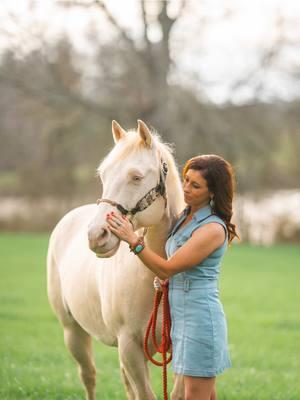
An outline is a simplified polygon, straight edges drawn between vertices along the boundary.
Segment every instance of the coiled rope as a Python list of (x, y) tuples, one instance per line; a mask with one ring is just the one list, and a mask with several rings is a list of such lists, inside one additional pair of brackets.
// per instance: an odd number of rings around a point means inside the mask
[[(168, 288), (169, 282), (167, 280), (161, 283), (161, 290), (157, 290), (154, 297), (153, 309), (148, 323), (144, 340), (144, 351), (146, 356), (154, 365), (163, 367), (163, 399), (168, 400), (167, 385), (167, 365), (172, 359), (172, 346), (170, 334), (171, 324), (171, 320), (169, 303), (168, 296)], [(162, 298), (162, 327), (161, 342), (158, 346), (156, 335), (156, 330), (157, 316), (160, 303)], [(158, 361), (153, 358), (150, 353), (148, 345), (149, 341), (150, 331), (151, 333), (152, 341), (154, 345), (156, 352), (162, 354), (162, 361)], [(167, 358), (167, 352), (171, 353)]]

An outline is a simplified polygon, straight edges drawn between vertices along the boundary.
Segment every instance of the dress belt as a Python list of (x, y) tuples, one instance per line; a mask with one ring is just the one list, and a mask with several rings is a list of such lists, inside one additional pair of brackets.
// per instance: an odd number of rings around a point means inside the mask
[(190, 290), (191, 289), (203, 289), (218, 288), (218, 280), (198, 280), (186, 278), (182, 279), (177, 279), (173, 277), (169, 281), (169, 287), (175, 289), (182, 289), (186, 292)]

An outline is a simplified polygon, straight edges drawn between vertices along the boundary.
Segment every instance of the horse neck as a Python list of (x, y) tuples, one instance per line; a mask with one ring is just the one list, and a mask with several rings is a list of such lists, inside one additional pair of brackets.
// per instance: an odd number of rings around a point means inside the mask
[(145, 237), (145, 241), (146, 245), (150, 247), (154, 252), (164, 257), (165, 257), (165, 244), (167, 236), (167, 235), (172, 224), (171, 223), (169, 218), (166, 213), (162, 219), (160, 223), (147, 228), (147, 232)]
[(145, 237), (146, 244), (148, 244), (151, 249), (161, 256), (166, 257), (165, 250), (165, 245), (168, 234), (171, 228), (174, 224), (179, 214), (182, 210), (184, 205), (182, 188), (179, 177), (173, 173), (173, 175), (169, 181), (170, 182), (166, 189), (167, 189), (167, 207), (163, 216), (160, 223), (152, 226), (147, 229), (147, 233)]

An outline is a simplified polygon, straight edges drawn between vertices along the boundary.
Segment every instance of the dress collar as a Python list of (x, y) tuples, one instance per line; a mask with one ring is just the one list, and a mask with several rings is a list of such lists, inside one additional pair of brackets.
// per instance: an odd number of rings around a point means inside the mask
[[(200, 221), (204, 219), (213, 213), (210, 205), (208, 203), (208, 205), (201, 208), (194, 213), (192, 220)], [(176, 222), (174, 226), (170, 232), (168, 236), (168, 238), (172, 235), (176, 233), (178, 229), (178, 227), (190, 212), (190, 206), (187, 206), (183, 211)]]
[[(212, 208), (211, 208), (210, 204), (207, 205), (199, 209), (194, 213), (193, 218), (194, 219), (197, 221), (199, 221), (207, 217), (212, 214), (213, 214)], [(190, 211), (190, 206), (187, 206), (184, 211), (185, 215), (189, 215), (188, 214)]]

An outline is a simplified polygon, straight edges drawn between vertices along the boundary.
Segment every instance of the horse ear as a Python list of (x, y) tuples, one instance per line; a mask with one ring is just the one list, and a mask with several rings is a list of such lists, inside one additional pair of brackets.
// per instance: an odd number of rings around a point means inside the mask
[(126, 132), (114, 119), (112, 122), (112, 132), (115, 144), (116, 143), (126, 134)]
[(146, 147), (151, 148), (152, 146), (152, 136), (150, 131), (148, 127), (142, 120), (138, 120), (138, 133), (143, 141)]

